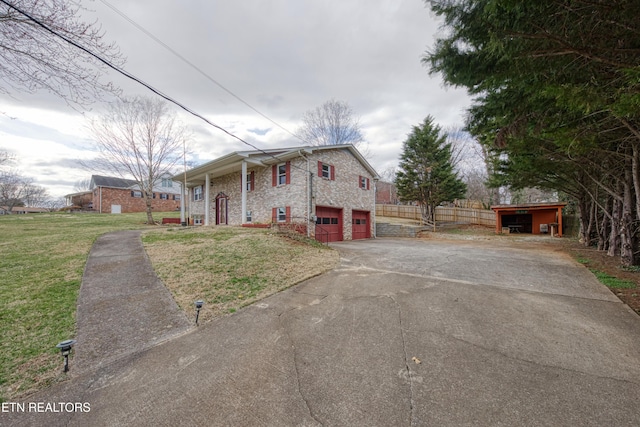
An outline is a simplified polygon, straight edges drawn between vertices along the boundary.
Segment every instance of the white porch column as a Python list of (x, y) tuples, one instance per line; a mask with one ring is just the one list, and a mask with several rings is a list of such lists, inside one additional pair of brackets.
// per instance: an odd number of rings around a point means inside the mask
[(205, 190), (204, 188), (205, 194), (205, 212), (204, 225), (207, 226), (210, 224), (210, 175), (207, 173), (205, 176)]
[(242, 169), (241, 174), (242, 174), (241, 179), (242, 184), (241, 197), (241, 224), (246, 223), (247, 203), (247, 163), (243, 160), (241, 165)]

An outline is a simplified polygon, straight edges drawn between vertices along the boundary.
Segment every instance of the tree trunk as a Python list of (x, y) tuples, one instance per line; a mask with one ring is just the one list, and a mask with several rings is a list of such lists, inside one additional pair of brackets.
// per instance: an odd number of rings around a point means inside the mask
[(583, 192), (578, 201), (579, 217), (579, 240), (584, 246), (589, 247), (591, 243), (591, 235), (594, 221), (593, 202), (589, 203), (588, 204), (586, 196)]
[[(612, 197), (608, 196), (605, 202), (604, 211), (602, 211), (602, 219), (597, 231), (598, 235), (598, 242), (597, 249), (600, 251), (607, 251), (609, 247), (610, 229), (610, 223), (612, 208)], [(599, 218), (597, 214), (598, 210), (596, 206), (596, 217)], [(594, 204), (598, 205), (597, 204), (594, 200)]]
[(612, 257), (620, 254), (620, 228), (622, 213), (622, 204), (617, 198), (613, 198), (611, 213), (610, 229), (609, 234), (607, 255)]
[(620, 253), (623, 266), (631, 266), (636, 265), (635, 249), (636, 245), (636, 236), (633, 218), (634, 205), (635, 205), (632, 189), (633, 184), (632, 180), (631, 171), (627, 168), (625, 171), (625, 181), (623, 187), (623, 200), (621, 212), (620, 234), (621, 240), (621, 246)]
[(148, 189), (144, 191), (146, 206), (147, 224), (151, 225), (155, 224), (155, 222), (152, 215), (152, 206), (153, 192), (151, 188), (150, 192)]

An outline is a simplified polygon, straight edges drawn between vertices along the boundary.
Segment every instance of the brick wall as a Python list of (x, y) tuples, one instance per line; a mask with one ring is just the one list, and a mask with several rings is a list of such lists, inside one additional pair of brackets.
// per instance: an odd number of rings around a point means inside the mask
[[(121, 213), (146, 212), (146, 203), (143, 197), (131, 197), (131, 190), (125, 189), (121, 189), (101, 187), (94, 190), (93, 195), (93, 208), (96, 212), (107, 213), (111, 213), (111, 209), (112, 205), (121, 205)], [(174, 211), (180, 209), (180, 200), (173, 200), (173, 194), (168, 194), (170, 200), (164, 200), (160, 199), (160, 192), (156, 192), (156, 198), (152, 200), (152, 207), (153, 211), (162, 212)]]

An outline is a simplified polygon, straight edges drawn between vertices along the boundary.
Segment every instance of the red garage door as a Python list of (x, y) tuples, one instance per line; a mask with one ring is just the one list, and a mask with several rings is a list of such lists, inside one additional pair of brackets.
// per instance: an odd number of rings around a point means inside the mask
[(342, 210), (343, 209), (317, 206), (316, 209), (316, 218), (317, 216), (315, 235), (317, 241), (326, 242), (343, 241), (343, 237), (342, 228), (343, 224), (342, 217)]
[(352, 240), (370, 238), (370, 212), (366, 211), (362, 211), (352, 210)]

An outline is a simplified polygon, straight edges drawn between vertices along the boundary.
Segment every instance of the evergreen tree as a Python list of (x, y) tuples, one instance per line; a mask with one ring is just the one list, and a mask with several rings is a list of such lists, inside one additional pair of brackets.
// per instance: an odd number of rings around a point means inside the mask
[(592, 1), (588, 0), (525, 2), (505, 0), (427, 0), (432, 10), (444, 19), (446, 30), (422, 59), (432, 73), (441, 73), (448, 84), (465, 88), (476, 98), (468, 114), (467, 130), (491, 151), (495, 162), (493, 185), (507, 185), (514, 189), (530, 187), (560, 191), (573, 197), (580, 208), (581, 238), (588, 245), (597, 229), (598, 248), (608, 249), (610, 255), (619, 254), (624, 265), (640, 264), (640, 156), (640, 19), (640, 2), (633, 0)]
[(451, 144), (446, 143), (447, 135), (442, 133), (440, 127), (434, 124), (432, 116), (428, 116), (420, 126), (414, 126), (412, 132), (404, 143), (398, 171), (395, 182), (400, 200), (404, 202), (416, 202), (421, 206), (423, 220), (433, 222), (435, 218), (435, 207), (442, 202), (464, 197), (466, 190), (466, 184), (457, 176), (452, 164)]

